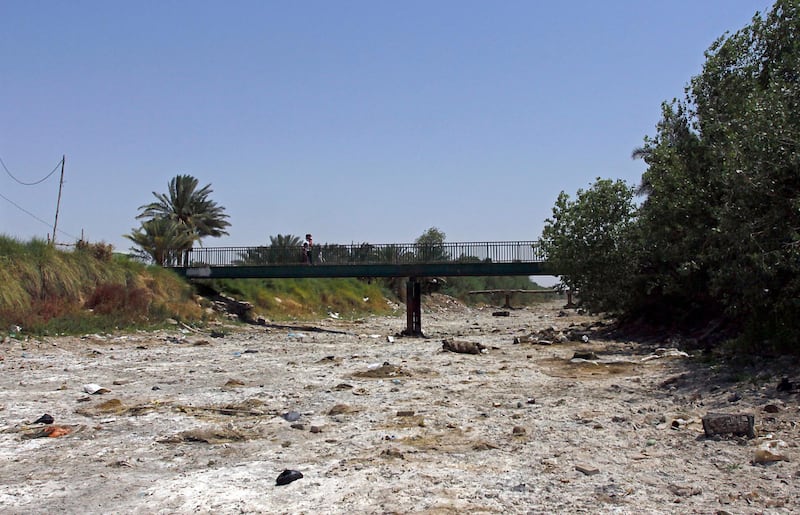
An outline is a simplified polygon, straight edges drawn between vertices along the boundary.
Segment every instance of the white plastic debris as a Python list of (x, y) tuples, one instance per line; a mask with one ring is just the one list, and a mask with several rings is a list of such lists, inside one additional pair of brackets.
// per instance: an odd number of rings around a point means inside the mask
[(109, 393), (110, 390), (101, 386), (97, 384), (90, 383), (90, 384), (83, 384), (83, 390), (87, 393), (91, 395)]

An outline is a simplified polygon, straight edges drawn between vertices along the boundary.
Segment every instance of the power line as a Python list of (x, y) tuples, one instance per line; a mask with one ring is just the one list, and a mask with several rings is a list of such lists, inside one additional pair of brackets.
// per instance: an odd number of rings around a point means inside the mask
[(58, 163), (52, 171), (43, 178), (37, 181), (32, 182), (28, 183), (20, 180), (11, 173), (0, 156), (0, 163), (6, 172), (13, 180), (22, 185), (29, 186), (38, 185), (46, 180), (56, 172), (61, 165), (63, 158)]
[[(10, 199), (0, 193), (0, 198), (5, 200), (17, 208), (48, 227), (49, 229), (50, 225), (49, 223), (41, 219), (41, 218), (22, 207)], [(81, 239), (62, 230), (59, 229), (56, 231), (75, 240), (79, 240)]]

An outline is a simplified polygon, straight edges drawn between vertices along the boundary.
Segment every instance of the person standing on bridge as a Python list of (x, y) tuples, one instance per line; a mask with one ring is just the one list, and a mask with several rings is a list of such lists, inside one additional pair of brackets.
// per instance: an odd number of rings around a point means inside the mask
[(313, 256), (312, 252), (313, 242), (311, 233), (305, 235), (305, 240), (303, 243), (304, 262), (309, 265), (313, 265)]

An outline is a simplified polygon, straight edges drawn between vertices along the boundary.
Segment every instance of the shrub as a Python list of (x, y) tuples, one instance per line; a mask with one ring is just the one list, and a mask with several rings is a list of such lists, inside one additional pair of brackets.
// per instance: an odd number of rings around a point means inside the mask
[(85, 303), (85, 307), (103, 315), (116, 314), (134, 319), (140, 319), (147, 316), (152, 297), (152, 293), (143, 288), (135, 287), (129, 287), (125, 285), (107, 283), (98, 285)]

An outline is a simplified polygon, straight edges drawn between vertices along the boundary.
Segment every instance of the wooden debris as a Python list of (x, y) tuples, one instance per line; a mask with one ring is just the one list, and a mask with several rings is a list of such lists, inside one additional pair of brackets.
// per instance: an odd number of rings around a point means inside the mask
[(598, 474), (601, 471), (597, 468), (589, 465), (577, 464), (575, 467), (576, 470), (584, 474), (589, 476)]
[(212, 444), (216, 444), (248, 440), (245, 435), (233, 429), (227, 428), (205, 428), (201, 429), (195, 429), (181, 432), (176, 435), (157, 440), (160, 443), (173, 443), (198, 442)]
[(323, 328), (315, 326), (301, 325), (289, 325), (273, 323), (267, 323), (261, 324), (271, 329), (277, 329), (295, 331), (299, 331), (336, 334), (341, 334), (348, 335), (353, 333), (346, 331), (333, 329)]

